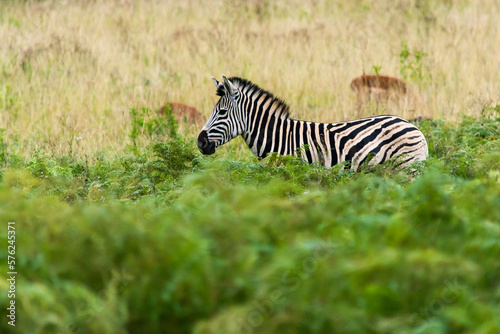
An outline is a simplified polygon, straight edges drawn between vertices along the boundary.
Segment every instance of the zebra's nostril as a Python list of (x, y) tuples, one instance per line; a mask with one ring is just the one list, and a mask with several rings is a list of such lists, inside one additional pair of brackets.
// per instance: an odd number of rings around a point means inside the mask
[(208, 135), (206, 131), (204, 130), (202, 131), (201, 131), (198, 137), (197, 144), (197, 145), (199, 149), (203, 149), (208, 143)]
[(203, 154), (208, 155), (215, 153), (215, 145), (214, 143), (210, 143), (208, 139), (208, 135), (206, 131), (204, 130), (202, 131), (201, 131), (198, 137), (197, 146), (202, 152)]

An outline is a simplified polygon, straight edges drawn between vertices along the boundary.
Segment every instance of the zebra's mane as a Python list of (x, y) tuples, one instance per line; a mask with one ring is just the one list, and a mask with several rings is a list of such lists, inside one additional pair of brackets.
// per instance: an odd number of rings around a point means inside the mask
[[(289, 118), (290, 114), (289, 107), (285, 102), (270, 92), (261, 88), (255, 84), (248, 80), (238, 77), (232, 77), (228, 79), (235, 87), (240, 89), (244, 94), (248, 94), (265, 95), (269, 97), (271, 101), (269, 105), (272, 106), (271, 113), (278, 114), (275, 116)], [(221, 96), (224, 95), (224, 91), (220, 91), (220, 87), (217, 91), (217, 95)]]

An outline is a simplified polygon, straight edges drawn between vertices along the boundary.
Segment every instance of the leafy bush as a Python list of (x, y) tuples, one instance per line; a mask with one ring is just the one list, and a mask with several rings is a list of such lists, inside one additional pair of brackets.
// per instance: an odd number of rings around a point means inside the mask
[(431, 78), (427, 68), (424, 65), (424, 60), (428, 55), (427, 53), (419, 50), (415, 50), (411, 51), (406, 43), (402, 43), (401, 50), (399, 55), (400, 61), (400, 73), (404, 80), (410, 79), (416, 82), (422, 82), (426, 80)]
[(131, 108), (130, 113), (131, 123), (129, 137), (133, 144), (132, 149), (137, 150), (138, 141), (140, 137), (146, 137), (148, 141), (153, 141), (161, 139), (167, 135), (173, 139), (179, 139), (178, 130), (178, 125), (172, 114), (172, 110), (170, 106), (166, 105), (163, 112), (160, 116), (159, 110), (155, 110), (153, 111), (146, 107), (143, 107), (138, 110), (137, 108)]
[[(198, 155), (194, 142), (178, 137), (159, 142), (147, 141), (140, 154), (80, 161), (70, 157), (54, 157), (38, 149), (21, 169), (5, 168), (0, 186), (0, 221), (16, 221), (18, 288), (18, 331), (29, 333), (76, 332), (87, 333), (163, 332), (228, 333), (322, 332), (326, 333), (451, 332), (499, 332), (499, 314), (500, 248), (500, 171), (497, 121), (488, 117), (478, 120), (466, 118), (457, 127), (441, 122), (423, 122), (420, 126), (428, 140), (432, 158), (407, 170), (397, 171), (389, 164), (362, 167), (357, 173), (340, 166), (328, 169), (304, 163), (300, 158), (271, 155), (263, 160), (234, 161)], [(7, 271), (5, 251), (0, 254), (0, 270)], [(6, 229), (0, 231), (0, 247), (6, 248)], [(0, 294), (7, 295), (7, 282), (0, 283)], [(4, 321), (0, 326), (2, 333), (10, 330)], [(6, 308), (8, 300), (0, 299), (0, 307)]]
[[(414, 326), (440, 326), (454, 332), (465, 330), (478, 323), (496, 326), (493, 314), (499, 310), (490, 286), (500, 279), (498, 232), (500, 187), (498, 183), (455, 182), (438, 170), (430, 170), (405, 189), (392, 180), (365, 174), (331, 189), (309, 186), (308, 192), (294, 192), (293, 198), (280, 194), (286, 181), (275, 181), (265, 184), (231, 184), (229, 172), (198, 172), (184, 179), (180, 196), (169, 206), (159, 206), (146, 198), (133, 205), (118, 202), (70, 205), (41, 195), (28, 198), (10, 187), (1, 191), (2, 219), (16, 221), (18, 231), (20, 286), (24, 300), (19, 309), (22, 331), (50, 332), (70, 329), (85, 332), (143, 331), (150, 332), (188, 332), (194, 324), (199, 332), (238, 332), (253, 329), (257, 332), (368, 332), (405, 331)], [(460, 322), (461, 309), (477, 310), (469, 324)], [(6, 173), (6, 183), (11, 184), (10, 175)]]

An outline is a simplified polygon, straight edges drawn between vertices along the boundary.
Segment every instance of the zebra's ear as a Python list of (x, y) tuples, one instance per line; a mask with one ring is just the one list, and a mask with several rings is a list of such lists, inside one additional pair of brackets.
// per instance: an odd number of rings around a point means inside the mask
[(212, 75), (212, 79), (214, 83), (216, 88), (219, 88), (219, 85), (222, 83), (218, 82)]
[(216, 87), (216, 95), (221, 97), (225, 95), (225, 88), (223, 84), (224, 83), (218, 82), (212, 75), (212, 79)]
[(224, 86), (227, 92), (228, 92), (230, 96), (235, 96), (237, 92), (237, 91), (233, 84), (223, 75), (222, 74), (223, 82)]

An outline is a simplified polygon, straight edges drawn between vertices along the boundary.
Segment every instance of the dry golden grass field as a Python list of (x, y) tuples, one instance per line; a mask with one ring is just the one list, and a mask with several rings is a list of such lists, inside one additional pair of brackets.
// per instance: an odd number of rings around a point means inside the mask
[[(55, 154), (93, 155), (100, 151), (119, 154), (128, 143), (129, 110), (133, 107), (157, 108), (169, 101), (177, 101), (195, 106), (207, 118), (216, 99), (211, 76), (239, 76), (247, 78), (285, 100), (290, 105), (293, 117), (328, 122), (342, 121), (375, 113), (388, 113), (410, 118), (420, 115), (456, 122), (463, 115), (479, 115), (485, 106), (500, 104), (500, 3), (496, 0), (457, 0), (435, 1), (426, 0), (284, 1), (237, 0), (225, 1), (158, 1), (96, 0), (92, 1), (0, 1), (0, 128), (4, 129), (3, 136), (21, 156), (28, 156), (37, 146)], [(369, 105), (360, 111), (355, 109), (356, 97), (349, 83), (355, 76), (376, 72), (405, 79), (416, 99), (397, 104)], [(227, 145), (242, 145), (241, 140)]]

